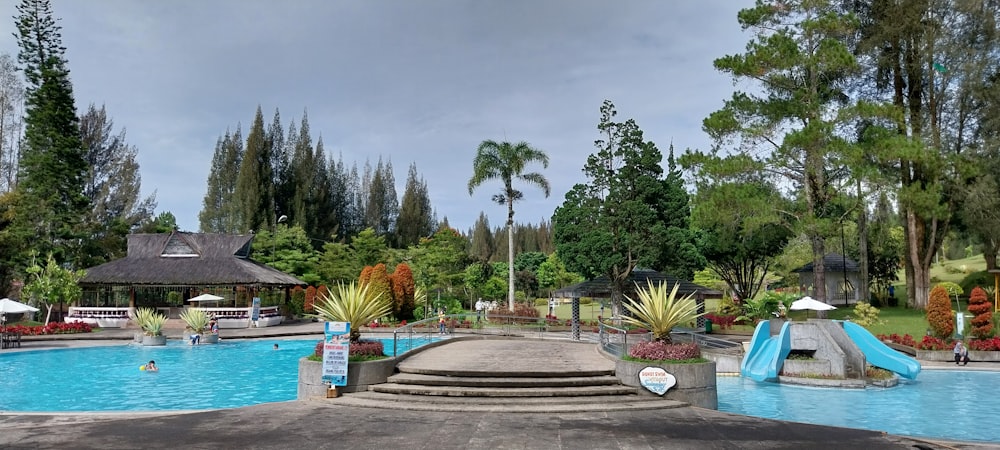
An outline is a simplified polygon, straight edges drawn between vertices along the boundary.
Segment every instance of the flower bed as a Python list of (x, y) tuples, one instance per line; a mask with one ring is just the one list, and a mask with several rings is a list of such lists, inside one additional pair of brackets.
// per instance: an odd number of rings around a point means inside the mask
[(42, 326), (36, 326), (14, 325), (5, 327), (5, 331), (9, 333), (16, 333), (27, 336), (62, 334), (87, 333), (92, 332), (92, 326), (84, 322), (50, 322), (46, 325)]
[(895, 333), (891, 334), (892, 335), (878, 334), (878, 339), (884, 342), (891, 342), (897, 344), (916, 348), (917, 344), (911, 335), (907, 334), (901, 336)]

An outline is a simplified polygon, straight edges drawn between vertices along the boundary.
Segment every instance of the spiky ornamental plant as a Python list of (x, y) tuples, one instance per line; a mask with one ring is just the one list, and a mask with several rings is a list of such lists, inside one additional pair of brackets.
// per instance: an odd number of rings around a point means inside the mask
[(705, 314), (697, 312), (697, 303), (693, 298), (694, 294), (678, 299), (677, 294), (679, 283), (674, 285), (668, 294), (666, 282), (655, 285), (650, 281), (647, 287), (637, 289), (638, 302), (627, 296), (627, 301), (624, 305), (631, 315), (622, 318), (627, 323), (646, 328), (654, 334), (655, 340), (672, 344), (670, 333), (675, 326), (692, 321)]
[(954, 330), (954, 316), (951, 308), (949, 294), (943, 286), (939, 285), (931, 290), (926, 315), (928, 323), (934, 335), (939, 338), (944, 339), (950, 337)]
[(989, 301), (985, 290), (977, 286), (972, 289), (969, 300), (968, 311), (974, 316), (970, 322), (972, 326), (970, 334), (977, 338), (985, 338), (990, 336), (993, 328), (992, 318), (993, 304)]
[(210, 319), (208, 315), (204, 310), (197, 308), (189, 308), (181, 312), (180, 315), (181, 320), (196, 333), (203, 333), (209, 328)]
[(162, 330), (168, 318), (152, 308), (144, 307), (137, 309), (134, 314), (133, 319), (136, 323), (144, 332), (148, 336), (158, 336), (162, 334)]
[(383, 293), (373, 293), (367, 284), (359, 286), (353, 283), (347, 285), (339, 283), (338, 288), (319, 298), (314, 304), (315, 314), (309, 315), (327, 321), (346, 322), (351, 323), (350, 339), (352, 343), (359, 342), (361, 337), (360, 327), (391, 312), (392, 306), (391, 299)]

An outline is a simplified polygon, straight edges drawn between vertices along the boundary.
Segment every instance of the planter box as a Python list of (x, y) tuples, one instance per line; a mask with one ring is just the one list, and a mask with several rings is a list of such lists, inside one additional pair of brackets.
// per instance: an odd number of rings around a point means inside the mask
[[(917, 354), (916, 359), (920, 360), (935, 361), (943, 361), (954, 362), (954, 354), (952, 350), (940, 350), (936, 351), (924, 350), (917, 350)], [(970, 361), (975, 362), (1000, 362), (1000, 351), (980, 351), (970, 350), (969, 355)]]
[[(379, 361), (353, 362), (348, 363), (348, 374), (347, 385), (337, 387), (338, 391), (345, 393), (366, 391), (370, 385), (385, 383), (395, 370), (396, 358), (387, 358)], [(297, 399), (320, 398), (326, 398), (328, 384), (322, 380), (322, 362), (312, 361), (304, 357), (299, 360), (297, 395)]]
[(690, 364), (647, 363), (627, 361), (618, 359), (616, 363), (616, 376), (623, 385), (636, 387), (641, 395), (659, 396), (647, 390), (641, 386), (638, 375), (641, 370), (647, 367), (661, 367), (676, 378), (676, 385), (668, 390), (662, 398), (686, 402), (694, 406), (711, 409), (717, 409), (718, 403), (716, 377), (716, 365), (714, 361)]
[[(199, 344), (219, 344), (219, 335), (210, 333), (203, 333), (200, 337)], [(183, 336), (184, 342), (190, 343), (190, 334), (185, 333)]]
[(786, 359), (782, 366), (782, 374), (799, 375), (815, 374), (824, 375), (832, 375), (831, 364), (829, 360), (802, 360)]

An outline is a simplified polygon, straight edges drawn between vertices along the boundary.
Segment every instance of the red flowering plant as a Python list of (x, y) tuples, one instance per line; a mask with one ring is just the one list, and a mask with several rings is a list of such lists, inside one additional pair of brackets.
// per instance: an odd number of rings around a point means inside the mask
[(84, 322), (73, 322), (69, 323), (61, 322), (51, 322), (43, 326), (40, 325), (36, 326), (14, 325), (5, 327), (7, 332), (16, 333), (23, 335), (43, 335), (62, 334), (85, 333), (90, 333), (92, 330), (92, 326)]
[(947, 350), (952, 348), (951, 344), (943, 339), (933, 336), (924, 336), (920, 343), (917, 346), (918, 349), (925, 350)]
[[(387, 357), (384, 353), (384, 346), (381, 341), (367, 340), (362, 340), (358, 342), (351, 343), (349, 349), (349, 361), (354, 362), (383, 359)], [(322, 361), (324, 346), (323, 340), (317, 342), (314, 348), (314, 353), (307, 358), (313, 361)]]
[(881, 341), (886, 342), (890, 342), (901, 345), (912, 347), (916, 347), (917, 345), (915, 341), (911, 335), (907, 334), (901, 336), (896, 333), (890, 335), (880, 334), (876, 337)]
[(976, 339), (970, 340), (968, 346), (971, 350), (982, 351), (1000, 351), (1000, 337), (992, 337), (994, 338)]
[(650, 342), (643, 342), (633, 345), (629, 350), (627, 360), (643, 362), (661, 362), (665, 361), (674, 362), (702, 362), (700, 349), (695, 343), (671, 344), (661, 341), (652, 341)]
[(736, 316), (730, 315), (722, 315), (713, 313), (709, 313), (704, 317), (712, 322), (712, 324), (723, 330), (732, 328), (736, 321)]

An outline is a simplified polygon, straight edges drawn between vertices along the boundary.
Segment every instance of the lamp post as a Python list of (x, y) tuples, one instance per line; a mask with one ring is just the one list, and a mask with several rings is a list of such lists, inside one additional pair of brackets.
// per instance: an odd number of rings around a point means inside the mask
[(272, 228), (272, 265), (277, 260), (276, 255), (276, 229), (278, 224), (286, 222), (288, 218), (286, 215), (280, 215), (276, 220), (275, 224)]

